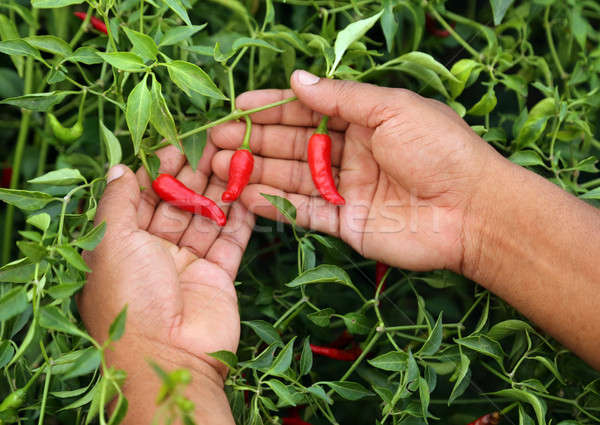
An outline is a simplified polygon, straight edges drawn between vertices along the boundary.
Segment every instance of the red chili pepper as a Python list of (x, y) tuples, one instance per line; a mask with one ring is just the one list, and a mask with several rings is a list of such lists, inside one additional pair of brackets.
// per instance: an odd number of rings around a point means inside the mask
[(494, 412), (485, 415), (468, 424), (469, 425), (496, 425), (500, 422), (501, 416), (499, 412)]
[(331, 164), (331, 140), (326, 128), (328, 117), (324, 116), (316, 131), (309, 140), (308, 149), (308, 161), (313, 181), (323, 198), (334, 205), (345, 205), (345, 200), (337, 191), (332, 173)]
[(386, 284), (384, 281), (382, 284), (383, 277), (384, 279), (385, 274), (389, 268), (390, 267), (386, 264), (378, 261), (377, 263), (376, 261), (376, 271), (375, 275), (376, 287), (379, 287), (381, 283), (381, 292), (385, 290), (386, 288)]
[[(91, 25), (97, 30), (105, 34), (108, 34), (107, 28), (104, 22), (101, 20), (95, 17), (91, 17), (90, 20)], [(82, 21), (86, 19), (87, 15), (86, 13), (82, 12), (74, 12), (74, 15), (82, 20)]]
[(12, 176), (12, 167), (7, 167), (2, 169), (2, 174), (0, 183), (0, 187), (7, 188), (9, 189)]
[(310, 344), (311, 351), (315, 354), (324, 356), (332, 359), (344, 361), (353, 361), (357, 359), (363, 351), (357, 346), (349, 350), (345, 350), (334, 348), (314, 345)]
[(285, 417), (283, 418), (282, 419), (282, 424), (285, 425), (312, 425), (308, 423), (299, 418), (295, 417)]
[[(444, 29), (437, 28), (437, 23), (433, 17), (428, 14), (426, 16), (426, 28), (428, 32), (436, 37), (443, 38), (449, 37), (451, 35), (449, 31)], [(456, 23), (452, 23), (451, 25), (453, 29), (456, 25)]]
[(163, 200), (183, 210), (204, 216), (213, 220), (220, 226), (226, 225), (226, 216), (219, 206), (215, 202), (208, 198), (193, 191), (171, 175), (167, 174), (161, 174), (153, 181), (152, 186), (156, 194)]
[(230, 202), (234, 201), (238, 198), (245, 187), (248, 183), (253, 169), (254, 159), (251, 151), (245, 148), (240, 148), (235, 152), (230, 161), (229, 174), (229, 178), (226, 191), (222, 195), (222, 200), (225, 202)]

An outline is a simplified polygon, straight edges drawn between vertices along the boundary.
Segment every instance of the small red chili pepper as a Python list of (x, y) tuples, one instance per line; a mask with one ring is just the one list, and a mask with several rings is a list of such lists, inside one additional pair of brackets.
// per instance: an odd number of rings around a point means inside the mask
[[(107, 28), (104, 22), (101, 20), (95, 17), (91, 17), (90, 20), (91, 25), (97, 30), (105, 34), (108, 34)], [(87, 18), (87, 14), (83, 12), (74, 12), (74, 15), (83, 21)]]
[(485, 415), (468, 424), (469, 425), (496, 425), (500, 422), (501, 416), (499, 412), (494, 412)]
[(308, 161), (313, 181), (323, 198), (334, 205), (345, 205), (345, 200), (337, 191), (332, 173), (331, 164), (331, 139), (326, 128), (328, 117), (324, 115), (318, 127), (309, 140), (308, 149)]
[(223, 202), (230, 202), (234, 201), (238, 198), (250, 179), (254, 164), (254, 159), (249, 144), (250, 137), (251, 133), (252, 123), (248, 116), (245, 116), (246, 122), (246, 130), (243, 141), (242, 146), (235, 152), (230, 161), (228, 184), (226, 190), (222, 195)]
[[(443, 38), (449, 37), (452, 34), (447, 30), (438, 28), (435, 19), (431, 15), (427, 14), (426, 17), (426, 28), (428, 32), (436, 37)], [(456, 23), (451, 23), (452, 28), (455, 28)]]
[(226, 216), (219, 206), (215, 202), (208, 198), (195, 192), (186, 186), (181, 182), (169, 174), (161, 174), (153, 181), (152, 186), (155, 192), (162, 200), (183, 210), (204, 216), (213, 220), (220, 226), (226, 225)]
[(379, 287), (381, 284), (381, 291), (379, 292), (383, 292), (386, 288), (386, 283), (382, 281), (389, 267), (387, 264), (378, 261), (377, 263), (376, 261), (376, 270), (375, 277), (376, 287)]
[(7, 188), (9, 189), (12, 176), (12, 167), (7, 167), (2, 169), (1, 181), (0, 182), (0, 187)]
[(348, 361), (353, 361), (357, 359), (363, 351), (357, 346), (349, 350), (345, 350), (334, 348), (314, 345), (310, 344), (311, 351), (315, 354), (330, 358), (335, 360)]

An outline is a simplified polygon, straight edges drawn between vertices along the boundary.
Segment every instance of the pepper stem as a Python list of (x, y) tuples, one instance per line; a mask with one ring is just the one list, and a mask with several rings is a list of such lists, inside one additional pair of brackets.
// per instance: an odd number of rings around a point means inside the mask
[(327, 125), (329, 117), (325, 115), (326, 116), (323, 116), (319, 124), (319, 125), (315, 131), (315, 134), (328, 134)]
[(87, 89), (85, 87), (82, 92), (82, 96), (80, 102), (78, 113), (78, 118), (77, 122), (83, 124), (84, 115), (84, 111), (85, 101), (87, 93)]
[(243, 142), (240, 148), (241, 149), (245, 149), (251, 151), (250, 144), (249, 145), (252, 128), (252, 122), (248, 116), (246, 116), (248, 115), (244, 116), (246, 123), (246, 128), (244, 137)]

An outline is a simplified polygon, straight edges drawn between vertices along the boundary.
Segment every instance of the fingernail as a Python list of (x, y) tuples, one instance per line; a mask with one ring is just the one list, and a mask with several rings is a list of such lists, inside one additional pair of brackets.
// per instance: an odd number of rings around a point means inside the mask
[(106, 177), (107, 183), (108, 184), (117, 179), (121, 177), (124, 173), (124, 168), (122, 165), (118, 164), (109, 169), (109, 170)]
[(303, 70), (298, 70), (297, 72), (296, 70), (298, 82), (303, 85), (313, 85), (319, 82), (320, 78), (317, 76), (313, 74)]

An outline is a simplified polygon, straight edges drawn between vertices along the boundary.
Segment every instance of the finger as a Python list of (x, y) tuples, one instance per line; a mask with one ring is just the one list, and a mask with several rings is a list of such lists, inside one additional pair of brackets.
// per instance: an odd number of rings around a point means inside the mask
[(121, 234), (125, 234), (138, 229), (137, 212), (140, 202), (140, 190), (134, 173), (126, 166), (120, 164), (112, 167), (107, 174), (107, 186), (99, 203), (97, 212), (94, 223), (99, 224), (103, 222), (107, 223), (106, 240), (112, 240), (111, 236), (117, 236)]
[(206, 254), (206, 260), (216, 263), (226, 271), (232, 279), (235, 279), (243, 254), (246, 248), (253, 229), (255, 220), (254, 215), (247, 210), (241, 203), (236, 202), (231, 207), (227, 223)]
[(246, 187), (240, 198), (241, 202), (253, 213), (269, 219), (287, 222), (287, 219), (281, 215), (278, 210), (261, 195), (263, 193), (277, 196), (285, 198), (293, 204), (297, 211), (296, 222), (298, 226), (324, 232), (336, 237), (339, 237), (339, 208), (316, 196), (308, 196), (304, 195), (287, 193), (279, 189), (273, 187), (260, 184), (253, 184)]
[[(154, 192), (151, 188), (152, 183), (150, 178), (144, 167), (140, 167), (136, 173), (139, 185), (142, 189), (140, 207), (138, 211), (138, 222), (141, 229), (148, 229), (153, 216), (160, 201), (159, 197)], [(165, 173), (173, 175), (177, 175), (181, 169), (185, 164), (185, 158), (178, 148), (172, 145), (166, 147), (157, 151), (156, 154), (160, 161), (159, 173)]]
[[(308, 141), (315, 130), (310, 127), (291, 127), (279, 125), (261, 125), (253, 124), (250, 142), (251, 148), (253, 153), (264, 157), (307, 161)], [(245, 131), (245, 123), (230, 122), (213, 128), (211, 132), (211, 139), (217, 147), (224, 149), (235, 149), (239, 147)], [(344, 142), (344, 134), (333, 130), (330, 134), (332, 139), (332, 163), (336, 166), (340, 164)]]
[[(255, 113), (250, 116), (253, 122), (264, 124), (281, 124), (291, 126), (305, 126), (314, 127), (318, 126), (322, 116), (320, 113), (316, 112), (300, 102), (295, 101), (280, 106)], [(269, 89), (265, 90), (259, 90), (243, 93), (236, 100), (236, 106), (241, 109), (245, 110), (252, 109), (273, 103), (294, 96), (292, 90), (284, 90)], [(328, 123), (328, 127), (331, 129), (342, 131), (347, 127), (347, 123), (338, 118), (333, 118)]]
[[(178, 244), (183, 234), (188, 227), (192, 220), (193, 214), (178, 208), (165, 202), (160, 202), (156, 208), (148, 229), (148, 231), (175, 244)], [(217, 148), (211, 143), (207, 143), (201, 160), (196, 171), (193, 171), (191, 167), (187, 165), (180, 169), (176, 176), (178, 180), (192, 190), (198, 193), (204, 193), (208, 183), (208, 177), (210, 174), (210, 161)], [(167, 163), (165, 166), (165, 171), (170, 171), (174, 169), (176, 164), (171, 164)], [(154, 193), (155, 202), (158, 202), (158, 197)]]
[[(304, 195), (317, 196), (319, 193), (314, 184), (308, 164), (306, 162), (266, 158), (255, 156), (254, 166), (250, 180), (251, 183), (259, 183), (279, 189), (289, 193), (295, 193)], [(213, 159), (213, 170), (218, 177), (224, 180), (227, 179), (230, 161), (234, 151), (224, 150), (217, 153)], [(338, 168), (332, 168), (333, 174), (336, 178), (339, 173)]]
[[(204, 257), (209, 249), (221, 232), (223, 228), (219, 227), (211, 220), (199, 215), (194, 215), (191, 221), (187, 227), (179, 242), (179, 246), (187, 248), (193, 252), (200, 258)], [(226, 215), (229, 211), (231, 204), (225, 204), (220, 202), (222, 194), (227, 186), (224, 181), (213, 175), (204, 193), (205, 196), (217, 202)]]
[(320, 113), (333, 117), (338, 117), (345, 121), (366, 127), (375, 128), (385, 121), (413, 107), (415, 102), (424, 100), (419, 95), (407, 90), (381, 87), (369, 84), (342, 80), (321, 79), (314, 75), (302, 70), (297, 70), (291, 75), (291, 86), (299, 100), (307, 107)]

